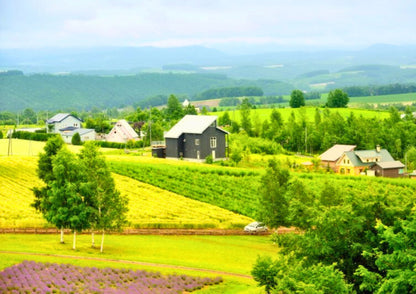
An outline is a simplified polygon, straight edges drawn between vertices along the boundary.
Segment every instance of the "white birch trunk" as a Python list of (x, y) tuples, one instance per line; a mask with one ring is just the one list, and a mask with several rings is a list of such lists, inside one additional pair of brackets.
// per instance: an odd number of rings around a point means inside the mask
[(64, 230), (62, 227), (61, 230), (60, 243), (64, 244), (62, 243), (64, 243)]
[(73, 250), (77, 249), (76, 248), (76, 231), (74, 231), (73, 238)]
[(93, 230), (92, 232), (92, 246), (94, 249), (95, 245), (94, 232)]
[(103, 229), (102, 234), (101, 245), (100, 252), (102, 253), (103, 252), (104, 238), (104, 232), (105, 232)]

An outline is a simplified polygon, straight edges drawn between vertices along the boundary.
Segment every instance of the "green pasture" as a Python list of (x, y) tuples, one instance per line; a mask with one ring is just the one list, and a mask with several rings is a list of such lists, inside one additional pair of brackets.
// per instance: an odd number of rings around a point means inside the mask
[[(356, 117), (373, 118), (384, 119), (390, 116), (388, 111), (374, 110), (361, 109), (353, 108), (332, 108), (327, 110), (331, 113), (337, 112), (345, 119), (353, 113)], [(287, 122), (292, 113), (293, 112), (297, 121), (299, 121), (301, 117), (305, 117), (307, 121), (314, 122), (314, 119), (316, 111), (316, 107), (310, 107), (306, 107), (298, 108), (275, 108), (281, 115), (284, 122)], [(251, 109), (251, 118), (254, 124), (257, 121), (262, 122), (266, 119), (270, 120), (270, 116), (273, 110), (272, 108), (268, 108), (264, 109)], [(230, 110), (228, 112), (231, 119), (239, 122), (241, 121), (240, 110)], [(223, 115), (225, 111), (213, 113), (213, 114), (219, 116)], [(321, 114), (321, 118), (323, 116), (324, 108), (318, 108)]]
[(398, 94), (384, 95), (374, 96), (354, 97), (350, 97), (350, 100), (349, 105), (352, 106), (359, 106), (359, 104), (386, 104), (409, 103), (416, 103), (416, 93), (406, 93), (404, 94)]
[[(77, 236), (77, 250), (72, 250), (72, 235), (65, 235), (66, 244), (60, 244), (58, 235), (1, 234), (0, 239), (0, 270), (24, 260), (31, 260), (43, 262), (69, 263), (83, 266), (128, 268), (133, 269), (142, 269), (161, 272), (166, 274), (170, 273), (185, 274), (197, 276), (223, 276), (224, 284), (202, 290), (201, 293), (262, 293), (253, 280), (245, 276), (249, 276), (253, 265), (258, 255), (268, 255), (273, 257), (278, 249), (267, 236), (170, 236), (106, 235), (104, 253), (100, 254), (98, 249), (91, 248), (91, 236), (85, 234)], [(96, 242), (100, 242), (100, 236), (96, 235)], [(14, 254), (20, 252), (26, 254)]]

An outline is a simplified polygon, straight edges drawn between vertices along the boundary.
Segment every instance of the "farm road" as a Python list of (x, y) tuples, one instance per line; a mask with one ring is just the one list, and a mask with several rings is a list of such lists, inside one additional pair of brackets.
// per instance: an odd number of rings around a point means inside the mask
[(63, 255), (40, 253), (25, 252), (9, 251), (4, 251), (0, 250), (0, 254), (28, 255), (37, 256), (56, 257), (70, 259), (85, 260), (89, 260), (111, 262), (125, 264), (135, 264), (144, 266), (148, 266), (157, 268), (161, 268), (180, 269), (184, 270), (204, 272), (226, 276), (231, 276), (249, 279), (252, 279), (252, 277), (248, 275), (214, 270), (200, 268), (196, 268), (184, 266), (163, 264), (135, 261), (128, 260), (110, 259), (95, 257), (81, 256)]

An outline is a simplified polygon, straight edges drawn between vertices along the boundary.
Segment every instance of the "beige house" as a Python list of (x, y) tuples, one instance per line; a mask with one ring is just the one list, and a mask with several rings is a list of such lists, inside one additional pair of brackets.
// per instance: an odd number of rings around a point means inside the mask
[(403, 175), (403, 171), (404, 165), (399, 161), (395, 161), (394, 159), (386, 149), (381, 149), (379, 145), (373, 150), (365, 150), (344, 152), (342, 156), (338, 160), (336, 164), (336, 172), (341, 174), (352, 175), (358, 175), (363, 174), (388, 177), (398, 177)]
[(337, 144), (332, 147), (319, 156), (321, 163), (322, 166), (331, 168), (332, 170), (336, 172), (337, 171), (336, 164), (337, 162), (345, 152), (353, 151), (355, 149), (356, 145), (347, 145)]
[(106, 137), (106, 141), (110, 142), (125, 143), (126, 143), (131, 140), (138, 140), (139, 138), (138, 134), (134, 131), (134, 129), (130, 126), (126, 120), (122, 119), (117, 122), (114, 126), (110, 132)]

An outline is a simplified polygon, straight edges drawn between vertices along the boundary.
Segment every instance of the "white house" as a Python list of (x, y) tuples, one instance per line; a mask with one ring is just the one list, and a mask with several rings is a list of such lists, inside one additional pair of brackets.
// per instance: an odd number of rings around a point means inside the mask
[(105, 141), (112, 142), (125, 143), (131, 140), (138, 140), (139, 138), (138, 134), (134, 131), (134, 129), (130, 126), (126, 120), (123, 119), (118, 121), (107, 136)]
[(68, 127), (81, 128), (82, 120), (68, 113), (59, 113), (47, 120), (46, 125), (47, 123), (47, 130), (54, 133), (60, 133), (60, 130)]
[(89, 129), (70, 127), (66, 127), (68, 128), (60, 129), (60, 133), (65, 143), (71, 143), (72, 139), (75, 134), (75, 133), (79, 133), (82, 142), (88, 141), (95, 140), (96, 136), (96, 133), (94, 129)]

